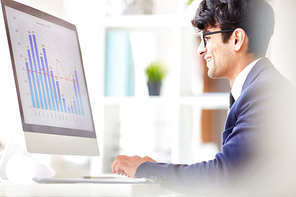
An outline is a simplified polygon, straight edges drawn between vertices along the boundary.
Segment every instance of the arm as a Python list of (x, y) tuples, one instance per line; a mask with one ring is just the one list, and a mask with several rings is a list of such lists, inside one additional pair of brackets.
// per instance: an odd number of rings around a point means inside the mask
[[(131, 158), (125, 156), (125, 161), (121, 160), (121, 165), (116, 165), (116, 168), (121, 170), (130, 176), (145, 177), (153, 179), (167, 185), (184, 185), (194, 187), (196, 184), (209, 182), (214, 183), (221, 179), (227, 179), (240, 167), (247, 161), (251, 153), (248, 145), (254, 142), (254, 136), (257, 132), (256, 131), (260, 126), (261, 122), (258, 116), (262, 115), (263, 105), (259, 105), (259, 101), (258, 97), (241, 99), (241, 101), (236, 105), (237, 110), (228, 115), (235, 119), (233, 126), (228, 127), (223, 133), (224, 138), (221, 152), (217, 154), (213, 160), (197, 163), (190, 165), (181, 165), (162, 163), (158, 163), (146, 161), (142, 158), (137, 160), (134, 165)], [(113, 170), (113, 172), (120, 172), (117, 170)], [(129, 166), (133, 166), (133, 168), (128, 168)]]

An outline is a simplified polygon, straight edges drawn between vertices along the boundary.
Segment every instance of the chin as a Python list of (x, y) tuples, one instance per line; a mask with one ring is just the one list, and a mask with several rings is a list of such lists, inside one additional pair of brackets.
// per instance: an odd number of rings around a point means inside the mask
[(209, 70), (208, 73), (208, 77), (212, 79), (219, 79), (223, 77), (218, 73), (214, 71), (216, 70)]
[(214, 79), (216, 78), (214, 74), (214, 73), (209, 70), (208, 73), (208, 77)]
[(212, 78), (215, 74), (215, 66), (212, 64), (210, 63), (206, 65), (208, 69), (208, 76)]

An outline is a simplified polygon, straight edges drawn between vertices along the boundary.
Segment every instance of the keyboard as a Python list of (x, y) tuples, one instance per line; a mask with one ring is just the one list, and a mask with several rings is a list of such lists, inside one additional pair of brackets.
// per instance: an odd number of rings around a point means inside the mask
[(138, 178), (118, 177), (109, 177), (104, 176), (100, 177), (96, 177), (78, 178), (33, 178), (33, 181), (44, 184), (51, 184), (68, 183), (72, 183), (70, 184), (77, 183), (85, 183), (104, 184), (145, 184), (154, 183), (150, 180), (145, 178)]

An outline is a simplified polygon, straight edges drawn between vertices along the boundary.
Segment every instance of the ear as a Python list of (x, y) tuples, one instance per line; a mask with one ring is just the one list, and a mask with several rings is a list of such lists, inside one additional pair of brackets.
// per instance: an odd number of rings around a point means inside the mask
[(233, 35), (234, 39), (233, 40), (233, 46), (235, 51), (237, 52), (241, 50), (247, 41), (247, 36), (245, 31), (241, 28), (239, 28), (235, 29), (235, 30), (232, 35)]

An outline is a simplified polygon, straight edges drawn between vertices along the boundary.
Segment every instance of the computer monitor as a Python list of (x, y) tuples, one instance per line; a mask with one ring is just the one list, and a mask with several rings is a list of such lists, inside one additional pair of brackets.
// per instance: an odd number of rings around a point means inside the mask
[(85, 77), (82, 60), (77, 31), (75, 25), (41, 11), (11, 0), (1, 0), (6, 30), (10, 51), (12, 65), (17, 93), (21, 118), (27, 148), (27, 152), (48, 154), (79, 155), (95, 156), (99, 154), (95, 130)]

